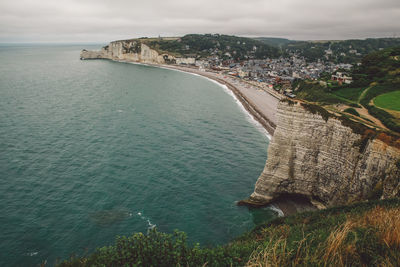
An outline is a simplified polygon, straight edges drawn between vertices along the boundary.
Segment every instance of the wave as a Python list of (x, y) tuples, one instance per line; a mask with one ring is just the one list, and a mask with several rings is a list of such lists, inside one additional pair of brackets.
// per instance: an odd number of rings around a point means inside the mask
[(276, 206), (272, 204), (267, 207), (278, 214), (278, 217), (283, 217), (284, 215), (283, 211), (281, 209)]
[(144, 216), (142, 212), (138, 212), (137, 215), (143, 220), (147, 222), (148, 226), (147, 230), (149, 231), (155, 228), (156, 226), (156, 224), (153, 224), (150, 220), (150, 219)]
[(39, 253), (39, 252), (30, 252), (25, 254), (28, 256), (32, 256), (30, 257), (35, 256)]

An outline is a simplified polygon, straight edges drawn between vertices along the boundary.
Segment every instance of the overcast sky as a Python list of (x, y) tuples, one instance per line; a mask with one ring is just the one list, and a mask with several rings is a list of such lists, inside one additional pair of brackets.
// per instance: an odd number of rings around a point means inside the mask
[(112, 40), (146, 36), (179, 36), (189, 33), (216, 33), (255, 37), (260, 36), (282, 37), (299, 40), (364, 38), (369, 37), (400, 37), (400, 0), (209, 0), (51, 0), (0, 0), (0, 42), (108, 42)]

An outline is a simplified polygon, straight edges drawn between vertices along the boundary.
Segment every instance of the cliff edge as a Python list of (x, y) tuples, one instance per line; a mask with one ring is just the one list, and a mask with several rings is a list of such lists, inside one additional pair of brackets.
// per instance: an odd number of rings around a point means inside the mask
[(352, 128), (337, 117), (319, 113), (307, 108), (307, 104), (287, 101), (279, 103), (277, 113), (277, 126), (268, 149), (268, 159), (264, 169), (256, 183), (254, 192), (249, 199), (238, 204), (244, 204), (257, 206), (267, 204), (283, 196), (295, 196), (306, 197), (313, 203), (322, 204), (322, 206), (333, 206), (373, 198), (388, 198), (400, 196), (400, 142), (398, 137), (374, 134), (372, 130), (360, 125)]

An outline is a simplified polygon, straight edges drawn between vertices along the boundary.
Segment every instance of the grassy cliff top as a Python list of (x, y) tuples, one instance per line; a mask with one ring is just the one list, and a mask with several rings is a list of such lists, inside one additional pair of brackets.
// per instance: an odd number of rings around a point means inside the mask
[(257, 40), (250, 38), (216, 34), (189, 34), (182, 37), (142, 38), (119, 41), (137, 41), (145, 44), (159, 52), (171, 54), (176, 56), (204, 58), (216, 56), (221, 59), (232, 59), (237, 60), (275, 58), (281, 56), (278, 48), (269, 45)]
[(346, 206), (337, 207), (319, 211), (303, 213), (286, 217), (282, 217), (258, 226), (251, 231), (223, 246), (208, 248), (187, 244), (185, 234), (181, 232), (170, 234), (161, 233), (153, 230), (146, 234), (138, 233), (128, 237), (119, 237), (114, 245), (101, 248), (92, 254), (82, 257), (73, 258), (58, 265), (61, 266), (292, 266), (296, 265), (311, 266), (397, 266), (400, 261), (400, 199), (364, 202)]
[(400, 134), (400, 106), (396, 101), (400, 87), (400, 47), (394, 47), (371, 53), (363, 58), (360, 66), (357, 66), (347, 74), (353, 77), (353, 83), (341, 85), (334, 81), (330, 81), (330, 75), (326, 75), (324, 82), (314, 81), (300, 81), (294, 86), (297, 86), (297, 97), (304, 100), (326, 106), (332, 105), (332, 107), (339, 105), (344, 107), (336, 112), (347, 112), (351, 107), (357, 112), (352, 112), (352, 118), (370, 126), (387, 129)]

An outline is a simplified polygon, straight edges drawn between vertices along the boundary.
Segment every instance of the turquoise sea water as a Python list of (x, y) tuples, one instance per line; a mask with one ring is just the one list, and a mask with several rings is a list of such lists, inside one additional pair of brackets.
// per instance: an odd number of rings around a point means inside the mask
[(46, 260), (50, 267), (58, 258), (65, 259), (74, 253), (80, 255), (92, 251), (97, 247), (112, 244), (117, 235), (128, 235), (136, 231), (146, 232), (149, 227), (156, 226), (160, 231), (171, 232), (176, 229), (187, 232), (190, 242), (197, 242), (205, 246), (225, 243), (254, 226), (255, 222), (275, 216), (270, 209), (251, 211), (244, 207), (236, 207), (235, 201), (245, 198), (250, 194), (267, 158), (268, 139), (251, 121), (224, 89), (205, 78), (170, 70), (103, 60), (79, 61), (79, 53), (82, 48), (96, 49), (96, 46), (35, 45), (3, 46), (0, 52), (0, 266), (33, 266)]

